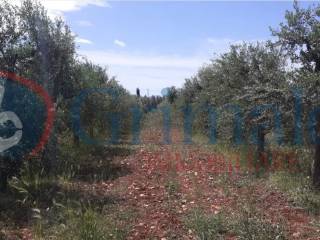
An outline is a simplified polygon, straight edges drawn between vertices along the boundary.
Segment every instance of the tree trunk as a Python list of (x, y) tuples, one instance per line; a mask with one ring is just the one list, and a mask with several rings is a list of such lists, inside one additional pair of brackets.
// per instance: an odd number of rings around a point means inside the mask
[(320, 144), (315, 144), (315, 154), (313, 166), (312, 176), (313, 186), (317, 188), (320, 188)]
[[(312, 178), (313, 186), (320, 189), (320, 142), (319, 144), (316, 140), (315, 145), (315, 153), (313, 165), (312, 172)], [(317, 116), (317, 126), (316, 124), (317, 137), (319, 136), (320, 128), (320, 116)]]
[(0, 192), (4, 193), (5, 192), (7, 191), (8, 181), (8, 175), (6, 169), (0, 169)]
[(259, 127), (258, 130), (258, 140), (257, 153), (257, 157), (256, 168), (257, 174), (261, 167), (265, 167), (265, 161), (264, 163), (265, 154), (264, 156), (265, 150), (265, 131), (263, 127)]
[[(17, 166), (13, 166), (14, 162), (10, 161), (10, 159), (9, 158), (5, 156), (1, 156), (0, 159), (0, 192), (5, 192), (7, 191), (8, 183), (8, 179), (9, 177), (15, 175), (17, 172), (18, 174), (19, 168), (17, 164)], [(16, 170), (15, 172), (13, 171)]]
[(80, 139), (79, 136), (74, 133), (73, 136), (73, 140), (74, 146), (79, 147), (80, 143)]
[(41, 163), (42, 161), (42, 166), (45, 174), (48, 176), (53, 176), (56, 174), (58, 167), (58, 163), (57, 159), (58, 153), (58, 149), (57, 145), (58, 143), (56, 126), (53, 126), (52, 130), (51, 131), (51, 135), (43, 151), (42, 158)]
[(265, 149), (265, 132), (263, 128), (261, 127), (259, 127), (258, 132), (258, 148), (259, 158), (260, 156), (264, 151)]
[(320, 71), (320, 59), (317, 59), (315, 63), (315, 72), (319, 73)]
[(89, 129), (89, 132), (90, 138), (94, 138), (94, 125), (93, 124), (95, 123), (92, 123)]

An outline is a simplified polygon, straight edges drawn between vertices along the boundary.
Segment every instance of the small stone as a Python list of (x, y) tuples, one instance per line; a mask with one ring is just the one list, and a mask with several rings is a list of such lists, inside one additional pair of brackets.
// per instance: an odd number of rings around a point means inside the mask
[(300, 232), (296, 232), (291, 235), (296, 238), (297, 238), (302, 234)]

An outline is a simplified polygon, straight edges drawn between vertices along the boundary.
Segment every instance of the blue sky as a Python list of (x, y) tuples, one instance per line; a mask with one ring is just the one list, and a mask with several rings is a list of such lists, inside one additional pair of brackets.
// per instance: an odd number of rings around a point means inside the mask
[[(292, 1), (272, 2), (243, 2), (239, 1), (233, 2), (172, 2), (168, 1), (164, 2), (147, 1), (135, 2), (128, 2), (96, 0), (43, 0), (44, 4), (51, 15), (62, 15), (78, 37), (77, 39), (78, 53), (99, 64), (107, 67), (110, 74), (117, 76), (117, 80), (131, 92), (135, 92), (136, 86), (141, 89), (142, 94), (160, 94), (161, 89), (173, 85), (181, 87), (185, 78), (194, 75), (201, 66), (219, 54), (225, 52), (230, 44), (245, 41), (250, 41), (266, 40), (271, 38), (269, 26), (277, 28), (280, 22), (284, 20), (285, 9), (292, 9)], [(301, 5), (306, 6), (313, 2), (302, 2)]]

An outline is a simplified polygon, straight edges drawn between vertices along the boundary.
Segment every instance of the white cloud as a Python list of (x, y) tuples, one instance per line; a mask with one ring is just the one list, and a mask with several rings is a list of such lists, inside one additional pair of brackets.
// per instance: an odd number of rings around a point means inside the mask
[(211, 49), (212, 48), (219, 52), (216, 53), (221, 53), (226, 51), (228, 50), (230, 45), (234, 44), (238, 41), (236, 40), (235, 40), (227, 38), (208, 38), (207, 41)]
[(79, 53), (86, 56), (91, 57), (96, 63), (101, 64), (122, 66), (139, 67), (146, 67), (161, 68), (165, 67), (170, 68), (193, 68), (200, 65), (204, 63), (205, 59), (193, 56), (189, 57), (182, 57), (174, 55), (145, 55), (139, 54), (121, 53), (117, 53), (109, 51), (81, 51), (80, 49)]
[(84, 44), (93, 44), (93, 42), (87, 39), (81, 38), (76, 37), (75, 40), (77, 43)]
[(244, 42), (248, 43), (252, 43), (261, 42), (265, 41), (265, 39), (249, 39), (239, 40), (228, 38), (207, 38), (208, 43), (215, 45), (226, 45), (226, 46), (234, 44), (239, 44)]
[[(110, 7), (106, 0), (40, 0), (41, 4), (48, 10), (48, 13), (50, 17), (56, 17), (58, 16), (63, 17), (63, 13), (66, 12), (73, 11), (77, 11), (84, 7), (91, 5), (101, 7)], [(15, 5), (21, 5), (19, 4), (23, 1), (21, 0), (12, 0), (9, 2)]]
[(80, 50), (78, 53), (85, 56), (92, 61), (103, 66), (107, 66), (111, 75), (115, 75), (121, 84), (127, 88), (130, 92), (134, 93), (136, 88), (139, 87), (142, 95), (147, 94), (147, 88), (149, 91), (150, 95), (160, 95), (161, 90), (166, 87), (173, 86), (181, 87), (184, 83), (185, 79), (195, 74), (200, 66), (208, 60), (196, 56), (184, 57), (172, 55), (153, 55), (124, 53), (119, 53), (108, 51), (98, 51)]
[(122, 47), (126, 47), (126, 43), (122, 41), (116, 39), (115, 41), (114, 39), (114, 44), (118, 46), (124, 48)]
[(77, 22), (78, 25), (84, 27), (89, 27), (93, 26), (93, 23), (89, 21), (83, 20), (81, 20)]
[(219, 54), (223, 53), (228, 51), (231, 45), (235, 45), (243, 43), (251, 43), (264, 42), (267, 40), (265, 39), (251, 39), (237, 40), (229, 38), (218, 38), (210, 37), (212, 38), (207, 38), (207, 43), (208, 43), (207, 47), (214, 50), (214, 53)]
[[(216, 57), (211, 53), (221, 54), (229, 50), (230, 45), (244, 42), (241, 40), (236, 40), (228, 38), (209, 38), (203, 40), (199, 47), (195, 49), (195, 53), (189, 56), (147, 54), (123, 52), (105, 51), (94, 50), (90, 51), (80, 50), (78, 54), (87, 56), (87, 58), (94, 62), (103, 66), (107, 66), (111, 75), (115, 75), (120, 83), (127, 88), (130, 92), (134, 93), (136, 88), (139, 87), (142, 95), (149, 93), (151, 95), (160, 95), (162, 88), (173, 86), (182, 87), (186, 79), (196, 74), (200, 67), (209, 62), (208, 60)], [(257, 42), (259, 39), (253, 39), (251, 40), (243, 40), (246, 42)]]

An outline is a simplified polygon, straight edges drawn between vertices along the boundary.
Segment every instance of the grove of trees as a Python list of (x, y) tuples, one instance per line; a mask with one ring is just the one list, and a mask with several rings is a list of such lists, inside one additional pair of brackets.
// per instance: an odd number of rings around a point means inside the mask
[[(239, 44), (231, 46), (229, 51), (212, 60), (200, 69), (196, 75), (186, 80), (182, 89), (177, 93), (178, 97), (174, 100), (178, 110), (187, 105), (197, 110), (205, 105), (213, 106), (217, 111), (217, 125), (216, 130), (219, 139), (235, 142), (233, 129), (236, 124), (234, 119), (241, 119), (241, 130), (236, 143), (251, 144), (256, 144), (258, 152), (265, 152), (266, 136), (273, 132), (276, 144), (290, 146), (301, 146), (314, 149), (315, 155), (312, 168), (313, 186), (320, 188), (320, 147), (318, 137), (320, 122), (319, 112), (316, 108), (319, 104), (319, 97), (320, 77), (319, 73), (320, 61), (320, 6), (313, 6), (306, 9), (300, 8), (298, 2), (294, 2), (293, 11), (287, 11), (285, 15), (285, 22), (280, 24), (279, 28), (270, 31), (278, 39), (271, 41)], [(210, 127), (210, 112), (201, 111), (194, 120), (194, 128), (208, 135), (212, 134)]]
[[(0, 239), (102, 239), (126, 239), (129, 234), (135, 239), (162, 231), (159, 239), (180, 239), (182, 235), (177, 235), (178, 228), (189, 231), (184, 237), (197, 233), (200, 239), (214, 239), (202, 233), (218, 236), (237, 236), (228, 232), (238, 224), (223, 225), (237, 217), (231, 204), (241, 211), (239, 230), (245, 239), (282, 239), (280, 225), (273, 226), (273, 221), (262, 222), (262, 217), (279, 215), (281, 221), (290, 218), (294, 230), (315, 231), (317, 223), (310, 218), (303, 218), (303, 212), (296, 208), (296, 203), (319, 214), (320, 198), (320, 56), (320, 4), (304, 9), (294, 2), (292, 11), (286, 11), (285, 21), (276, 28), (270, 30), (274, 40), (231, 45), (228, 51), (212, 59), (184, 82), (183, 88), (170, 87), (162, 90), (162, 96), (142, 96), (139, 88), (132, 95), (110, 75), (105, 67), (96, 64), (77, 54), (75, 36), (67, 24), (60, 18), (51, 19), (39, 0), (21, 0), (21, 6), (16, 6), (9, 0), (0, 0), (0, 145), (16, 131), (23, 130), (22, 140), (17, 145), (0, 153)], [(278, 177), (285, 187), (294, 181), (293, 187), (289, 186), (286, 193), (291, 194), (293, 208), (272, 180), (276, 174), (268, 174), (264, 182), (252, 178), (250, 170), (239, 173), (240, 165), (232, 175), (233, 155), (240, 152), (242, 147), (255, 154), (255, 166), (263, 166), (265, 156), (272, 158), (272, 150), (298, 153), (298, 172), (284, 172), (285, 178)], [(30, 154), (42, 138), (42, 133), (48, 130), (45, 123), (50, 113), (54, 114), (54, 120), (44, 147), (35, 155)], [(12, 80), (20, 76), (33, 82), (49, 95), (52, 103), (49, 110), (39, 90)], [(202, 217), (196, 213), (194, 227), (180, 225), (184, 220), (193, 217), (188, 211), (197, 207), (208, 211)], [(207, 135), (210, 144), (223, 143), (217, 146), (202, 146), (200, 140), (193, 146), (185, 146), (192, 143), (192, 131), (199, 133), (201, 140)], [(203, 164), (203, 160), (220, 165), (229, 172), (214, 174)], [(14, 112), (22, 122), (23, 128), (15, 126), (3, 112)], [(178, 172), (182, 158), (191, 169), (185, 172)], [(31, 233), (29, 237), (8, 238), (17, 227), (20, 237)], [(159, 139), (164, 144), (179, 143), (171, 147), (154, 145)], [(140, 131), (143, 126), (145, 142), (140, 145)], [(180, 146), (179, 134), (184, 132), (183, 146)], [(290, 193), (300, 177), (296, 193)], [(292, 232), (295, 238), (305, 236), (299, 232)], [(223, 220), (224, 212), (233, 214)], [(166, 173), (156, 168), (168, 167)], [(254, 210), (258, 205), (262, 206), (261, 210)], [(264, 197), (260, 199), (260, 193), (266, 193)], [(274, 199), (280, 202), (272, 206)], [(268, 205), (260, 204), (266, 199)], [(261, 237), (255, 238), (256, 232)], [(291, 162), (284, 157), (283, 161)]]
[[(229, 51), (212, 60), (201, 68), (196, 75), (186, 80), (182, 89), (170, 88), (166, 97), (168, 104), (174, 104), (181, 108), (188, 106), (198, 109), (204, 106), (214, 106), (218, 112), (216, 134), (223, 140), (247, 144), (256, 143), (259, 154), (265, 152), (266, 137), (272, 133), (276, 143), (290, 146), (301, 145), (314, 149), (315, 154), (312, 172), (313, 185), (320, 188), (320, 142), (317, 136), (320, 129), (320, 112), (315, 108), (319, 103), (320, 71), (320, 6), (315, 6), (304, 9), (300, 8), (298, 3), (294, 2), (294, 11), (287, 11), (284, 22), (276, 29), (271, 29), (271, 33), (276, 37), (276, 41), (245, 43), (231, 46)], [(81, 123), (91, 139), (109, 137), (118, 134), (122, 137), (128, 136), (132, 123), (130, 114), (132, 107), (138, 104), (145, 113), (155, 109), (164, 99), (160, 97), (142, 97), (138, 88), (136, 96), (131, 95), (113, 78), (108, 75), (106, 69), (76, 55), (75, 36), (62, 19), (51, 19), (38, 1), (24, 0), (20, 8), (15, 6), (5, 0), (1, 0), (0, 9), (0, 71), (12, 73), (31, 79), (44, 88), (51, 97), (55, 107), (56, 116), (50, 139), (38, 160), (47, 175), (55, 174), (61, 161), (59, 141), (72, 134), (72, 141), (68, 143), (78, 147), (81, 143), (73, 122), (74, 116), (69, 111), (78, 95), (85, 89), (101, 89), (108, 88), (117, 93), (116, 101), (109, 95), (98, 91), (88, 94), (81, 109)], [(16, 100), (11, 100), (9, 94), (13, 92), (8, 91), (4, 98), (9, 97), (10, 101), (4, 102), (2, 108), (10, 107), (13, 103), (22, 105), (27, 119), (31, 120), (33, 115), (38, 115), (40, 119), (33, 119), (26, 130), (30, 133), (24, 144), (30, 145), (39, 137), (33, 130), (40, 125), (38, 121), (44, 118), (45, 110), (28, 94), (22, 91)], [(18, 175), (24, 155), (8, 155), (3, 153), (0, 160), (0, 183), (2, 192), (6, 190), (8, 176)], [(210, 112), (202, 111), (196, 114), (195, 128), (205, 134), (210, 135)], [(122, 114), (116, 120), (106, 116), (107, 112)], [(120, 121), (121, 129), (114, 129), (113, 121)], [(5, 88), (10, 89), (10, 81), (4, 79)], [(35, 114), (36, 109), (42, 109), (42, 114)], [(236, 125), (234, 119), (242, 119)], [(234, 131), (242, 133), (235, 137)], [(239, 128), (234, 130), (235, 125)]]
[[(81, 58), (76, 54), (75, 36), (62, 19), (51, 19), (40, 2), (30, 0), (22, 1), (21, 7), (14, 6), (10, 1), (2, 0), (0, 6), (0, 68), (2, 72), (9, 72), (30, 79), (43, 87), (51, 97), (55, 107), (56, 117), (49, 141), (37, 161), (42, 167), (47, 175), (55, 174), (61, 161), (60, 157), (59, 141), (68, 131), (73, 137), (73, 144), (79, 146), (79, 136), (74, 134), (70, 112), (74, 99), (85, 89), (99, 89), (104, 88), (113, 89), (118, 96), (116, 101), (106, 94), (97, 92), (89, 95), (84, 102), (81, 110), (81, 123), (91, 137), (111, 136), (111, 129), (106, 113), (113, 112), (129, 113), (135, 99), (113, 78), (108, 75), (106, 69)], [(15, 101), (16, 105), (24, 105), (17, 114), (25, 115), (24, 130), (30, 130), (24, 133), (24, 143), (31, 140), (40, 141), (34, 131), (35, 127), (42, 129), (42, 121), (35, 116), (46, 115), (46, 110), (41, 107), (41, 100), (33, 98), (26, 91), (17, 97)], [(0, 158), (0, 187), (2, 191), (6, 190), (8, 177), (18, 174), (24, 158), (28, 158), (27, 155), (12, 156), (5, 153)], [(132, 126), (127, 116), (121, 123), (121, 136), (127, 135)], [(3, 99), (9, 99), (7, 105), (1, 107), (2, 109), (9, 107), (17, 92), (7, 90)], [(4, 85), (6, 89), (10, 88), (10, 79), (4, 79)]]

